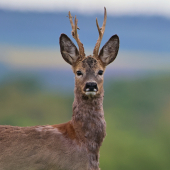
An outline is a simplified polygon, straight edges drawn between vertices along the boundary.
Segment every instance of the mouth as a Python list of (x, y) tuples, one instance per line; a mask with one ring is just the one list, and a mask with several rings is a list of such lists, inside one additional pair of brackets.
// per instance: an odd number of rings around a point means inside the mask
[(92, 91), (90, 91), (89, 87), (87, 90), (86, 88), (85, 94), (88, 95), (93, 95), (91, 96), (96, 95), (97, 91), (97, 89), (95, 89)]

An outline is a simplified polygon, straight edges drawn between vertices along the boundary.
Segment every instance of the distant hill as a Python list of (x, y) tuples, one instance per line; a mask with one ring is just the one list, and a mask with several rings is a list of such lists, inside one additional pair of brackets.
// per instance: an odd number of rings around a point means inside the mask
[[(58, 40), (61, 33), (65, 33), (71, 37), (71, 27), (69, 21), (67, 17), (67, 13), (48, 13), (28, 12), (24, 12), (8, 11), (0, 10), (0, 44), (11, 44), (15, 45), (32, 46), (51, 47), (55, 47), (59, 45)], [(138, 16), (116, 16), (114, 17), (108, 16), (105, 34), (103, 38), (102, 45), (114, 34), (118, 34), (120, 38), (120, 48), (124, 50), (154, 51), (163, 52), (170, 52), (170, 35), (169, 31), (170, 25), (170, 20), (166, 18), (159, 17), (153, 16), (154, 17)], [(102, 26), (103, 17), (102, 15), (84, 16), (80, 14), (76, 14), (78, 19), (78, 25), (80, 28), (79, 34), (81, 40), (86, 48), (88, 47), (92, 48), (95, 44), (98, 37), (97, 29), (95, 23), (95, 18), (98, 17), (99, 23)], [(72, 15), (75, 16), (74, 12)]]

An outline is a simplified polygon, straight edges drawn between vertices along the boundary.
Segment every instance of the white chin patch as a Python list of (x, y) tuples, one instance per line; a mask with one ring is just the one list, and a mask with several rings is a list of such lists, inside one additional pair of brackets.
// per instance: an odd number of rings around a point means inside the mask
[(85, 92), (86, 95), (92, 95), (92, 96), (96, 95), (96, 92), (92, 91), (88, 91), (90, 92)]

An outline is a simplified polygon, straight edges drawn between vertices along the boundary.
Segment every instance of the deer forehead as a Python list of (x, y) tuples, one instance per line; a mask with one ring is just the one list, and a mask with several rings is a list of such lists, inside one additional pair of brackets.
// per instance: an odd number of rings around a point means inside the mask
[(81, 70), (85, 70), (86, 72), (90, 72), (91, 71), (95, 72), (96, 70), (103, 69), (102, 65), (100, 61), (91, 56), (89, 56), (87, 57), (81, 61), (77, 64), (76, 71)]

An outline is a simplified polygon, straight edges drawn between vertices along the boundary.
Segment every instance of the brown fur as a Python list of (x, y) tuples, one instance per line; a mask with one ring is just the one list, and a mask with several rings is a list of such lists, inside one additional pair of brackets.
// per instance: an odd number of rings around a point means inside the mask
[(75, 131), (74, 127), (73, 126), (70, 121), (69, 122), (61, 124), (52, 125), (52, 127), (57, 128), (59, 131), (60, 132), (65, 136), (68, 138), (72, 139), (73, 140), (77, 140), (78, 141)]
[(87, 147), (88, 153), (88, 157), (91, 169), (97, 170), (99, 169), (98, 164), (99, 166), (99, 149), (101, 145), (106, 134), (105, 130), (106, 126), (104, 118), (103, 105), (103, 91), (100, 96), (94, 98), (88, 99), (84, 98), (75, 87), (75, 99), (73, 105), (73, 116), (72, 121), (75, 129), (78, 135), (81, 140), (85, 145)]
[(77, 145), (75, 141), (65, 136), (56, 129), (51, 126), (45, 126), (23, 127), (0, 126), (0, 170), (74, 170), (78, 169), (82, 170), (84, 169), (88, 169), (87, 159), (87, 155), (85, 147)]
[[(65, 61), (72, 65), (73, 72), (75, 73), (75, 87), (74, 92), (75, 96), (73, 104), (73, 113), (72, 118), (69, 122), (57, 125), (53, 125), (26, 127), (0, 126), (0, 170), (99, 170), (99, 150), (106, 134), (106, 125), (104, 117), (103, 104), (104, 91), (103, 88), (103, 75), (99, 74), (99, 71), (105, 71), (106, 66), (115, 59), (119, 48), (119, 39), (117, 35), (112, 36), (100, 51), (99, 55), (97, 56), (101, 38), (100, 36), (93, 56), (85, 57), (83, 46), (79, 39), (75, 28), (77, 27), (77, 19), (75, 22), (76, 27), (73, 26), (71, 14), (69, 12), (69, 17), (75, 38), (79, 45), (80, 52), (71, 40), (65, 34), (61, 34), (60, 39), (60, 51)], [(95, 88), (93, 90), (89, 90), (86, 85), (89, 84), (95, 84)], [(105, 21), (101, 29), (105, 30), (106, 14), (106, 8), (105, 11)], [(77, 72), (81, 72), (81, 74), (77, 74)], [(103, 31), (102, 32), (103, 37)]]

